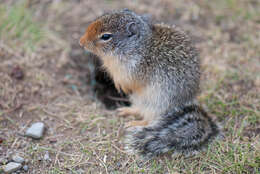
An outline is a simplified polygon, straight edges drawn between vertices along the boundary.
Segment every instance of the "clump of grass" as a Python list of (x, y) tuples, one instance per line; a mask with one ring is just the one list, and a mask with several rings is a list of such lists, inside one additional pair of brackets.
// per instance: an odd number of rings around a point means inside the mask
[(2, 5), (0, 3), (0, 38), (5, 42), (6, 42), (13, 47), (19, 46), (21, 48), (27, 52), (30, 51), (34, 51), (36, 47), (43, 38), (43, 32), (41, 28), (40, 24), (39, 24), (33, 20), (33, 14), (31, 10), (27, 8), (27, 1), (17, 1), (19, 2), (15, 2), (12, 6)]

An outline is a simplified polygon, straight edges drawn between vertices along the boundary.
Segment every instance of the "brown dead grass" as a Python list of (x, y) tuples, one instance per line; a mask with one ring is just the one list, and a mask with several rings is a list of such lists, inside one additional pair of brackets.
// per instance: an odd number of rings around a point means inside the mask
[[(0, 144), (3, 150), (0, 156), (5, 156), (9, 153), (18, 152), (28, 160), (29, 173), (75, 173), (79, 169), (83, 169), (87, 173), (257, 173), (260, 169), (260, 141), (259, 137), (260, 111), (260, 34), (259, 11), (260, 5), (258, 1), (246, 0), (195, 1), (172, 1), (168, 0), (152, 1), (117, 1), (113, 0), (81, 1), (43, 1), (31, 0), (27, 7), (33, 11), (34, 22), (42, 26), (45, 40), (38, 44), (36, 50), (29, 52), (19, 47), (20, 42), (6, 38), (0, 38), (0, 135), (5, 141)], [(181, 156), (177, 157), (161, 156), (142, 167), (138, 167), (137, 158), (128, 155), (124, 152), (121, 140), (122, 128), (126, 120), (116, 117), (115, 112), (106, 110), (102, 104), (96, 100), (89, 84), (85, 82), (89, 80), (90, 72), (87, 57), (78, 45), (78, 40), (89, 22), (106, 11), (121, 9), (127, 7), (139, 13), (150, 13), (156, 21), (179, 25), (192, 35), (201, 53), (203, 73), (202, 82), (202, 92), (199, 98), (202, 104), (208, 109), (209, 113), (219, 121), (224, 128), (225, 138), (211, 146), (208, 151), (187, 159)], [(47, 127), (44, 138), (38, 141), (20, 136), (31, 123), (39, 120), (44, 122)], [(20, 66), (25, 75), (23, 80), (14, 79), (10, 76), (12, 69), (16, 66)], [(50, 151), (51, 162), (40, 160), (46, 151)], [(3, 5), (12, 6), (10, 1), (1, 1)]]

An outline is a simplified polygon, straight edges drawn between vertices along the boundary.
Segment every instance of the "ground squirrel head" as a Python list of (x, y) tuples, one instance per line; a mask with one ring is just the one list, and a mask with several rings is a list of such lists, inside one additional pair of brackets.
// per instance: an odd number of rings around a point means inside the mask
[(127, 49), (133, 50), (138, 46), (140, 46), (140, 43), (143, 39), (145, 37), (151, 33), (149, 23), (147, 18), (143, 16), (138, 15), (132, 11), (127, 9), (123, 9), (125, 10), (117, 11), (105, 14), (99, 17), (90, 24), (87, 28), (85, 34), (81, 37), (80, 41), (80, 45), (84, 47), (87, 50), (99, 55), (110, 53), (115, 53), (119, 54), (119, 52), (123, 52)]

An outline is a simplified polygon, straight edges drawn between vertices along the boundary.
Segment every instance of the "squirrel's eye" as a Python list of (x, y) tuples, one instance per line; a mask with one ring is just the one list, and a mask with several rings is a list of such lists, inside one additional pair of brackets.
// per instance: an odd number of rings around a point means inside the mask
[(101, 39), (105, 41), (109, 40), (112, 36), (112, 34), (103, 34), (101, 37)]

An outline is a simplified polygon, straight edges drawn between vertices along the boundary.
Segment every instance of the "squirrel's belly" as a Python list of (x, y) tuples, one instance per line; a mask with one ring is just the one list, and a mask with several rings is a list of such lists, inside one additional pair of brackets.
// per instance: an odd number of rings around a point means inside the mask
[(130, 79), (128, 74), (126, 70), (123, 66), (119, 61), (118, 58), (115, 57), (111, 55), (104, 55), (106, 56), (102, 56), (103, 64), (103, 65), (108, 72), (112, 79), (113, 79), (115, 86), (117, 89), (118, 90), (122, 89), (125, 93), (129, 93), (131, 89), (130, 88)]
[(115, 87), (119, 90), (121, 89), (123, 92), (127, 94), (132, 93), (141, 93), (142, 90), (145, 86), (144, 82), (141, 82), (132, 77), (127, 70), (120, 62), (117, 58), (111, 55), (107, 55), (102, 57), (103, 62), (104, 66), (112, 78), (115, 84)]

